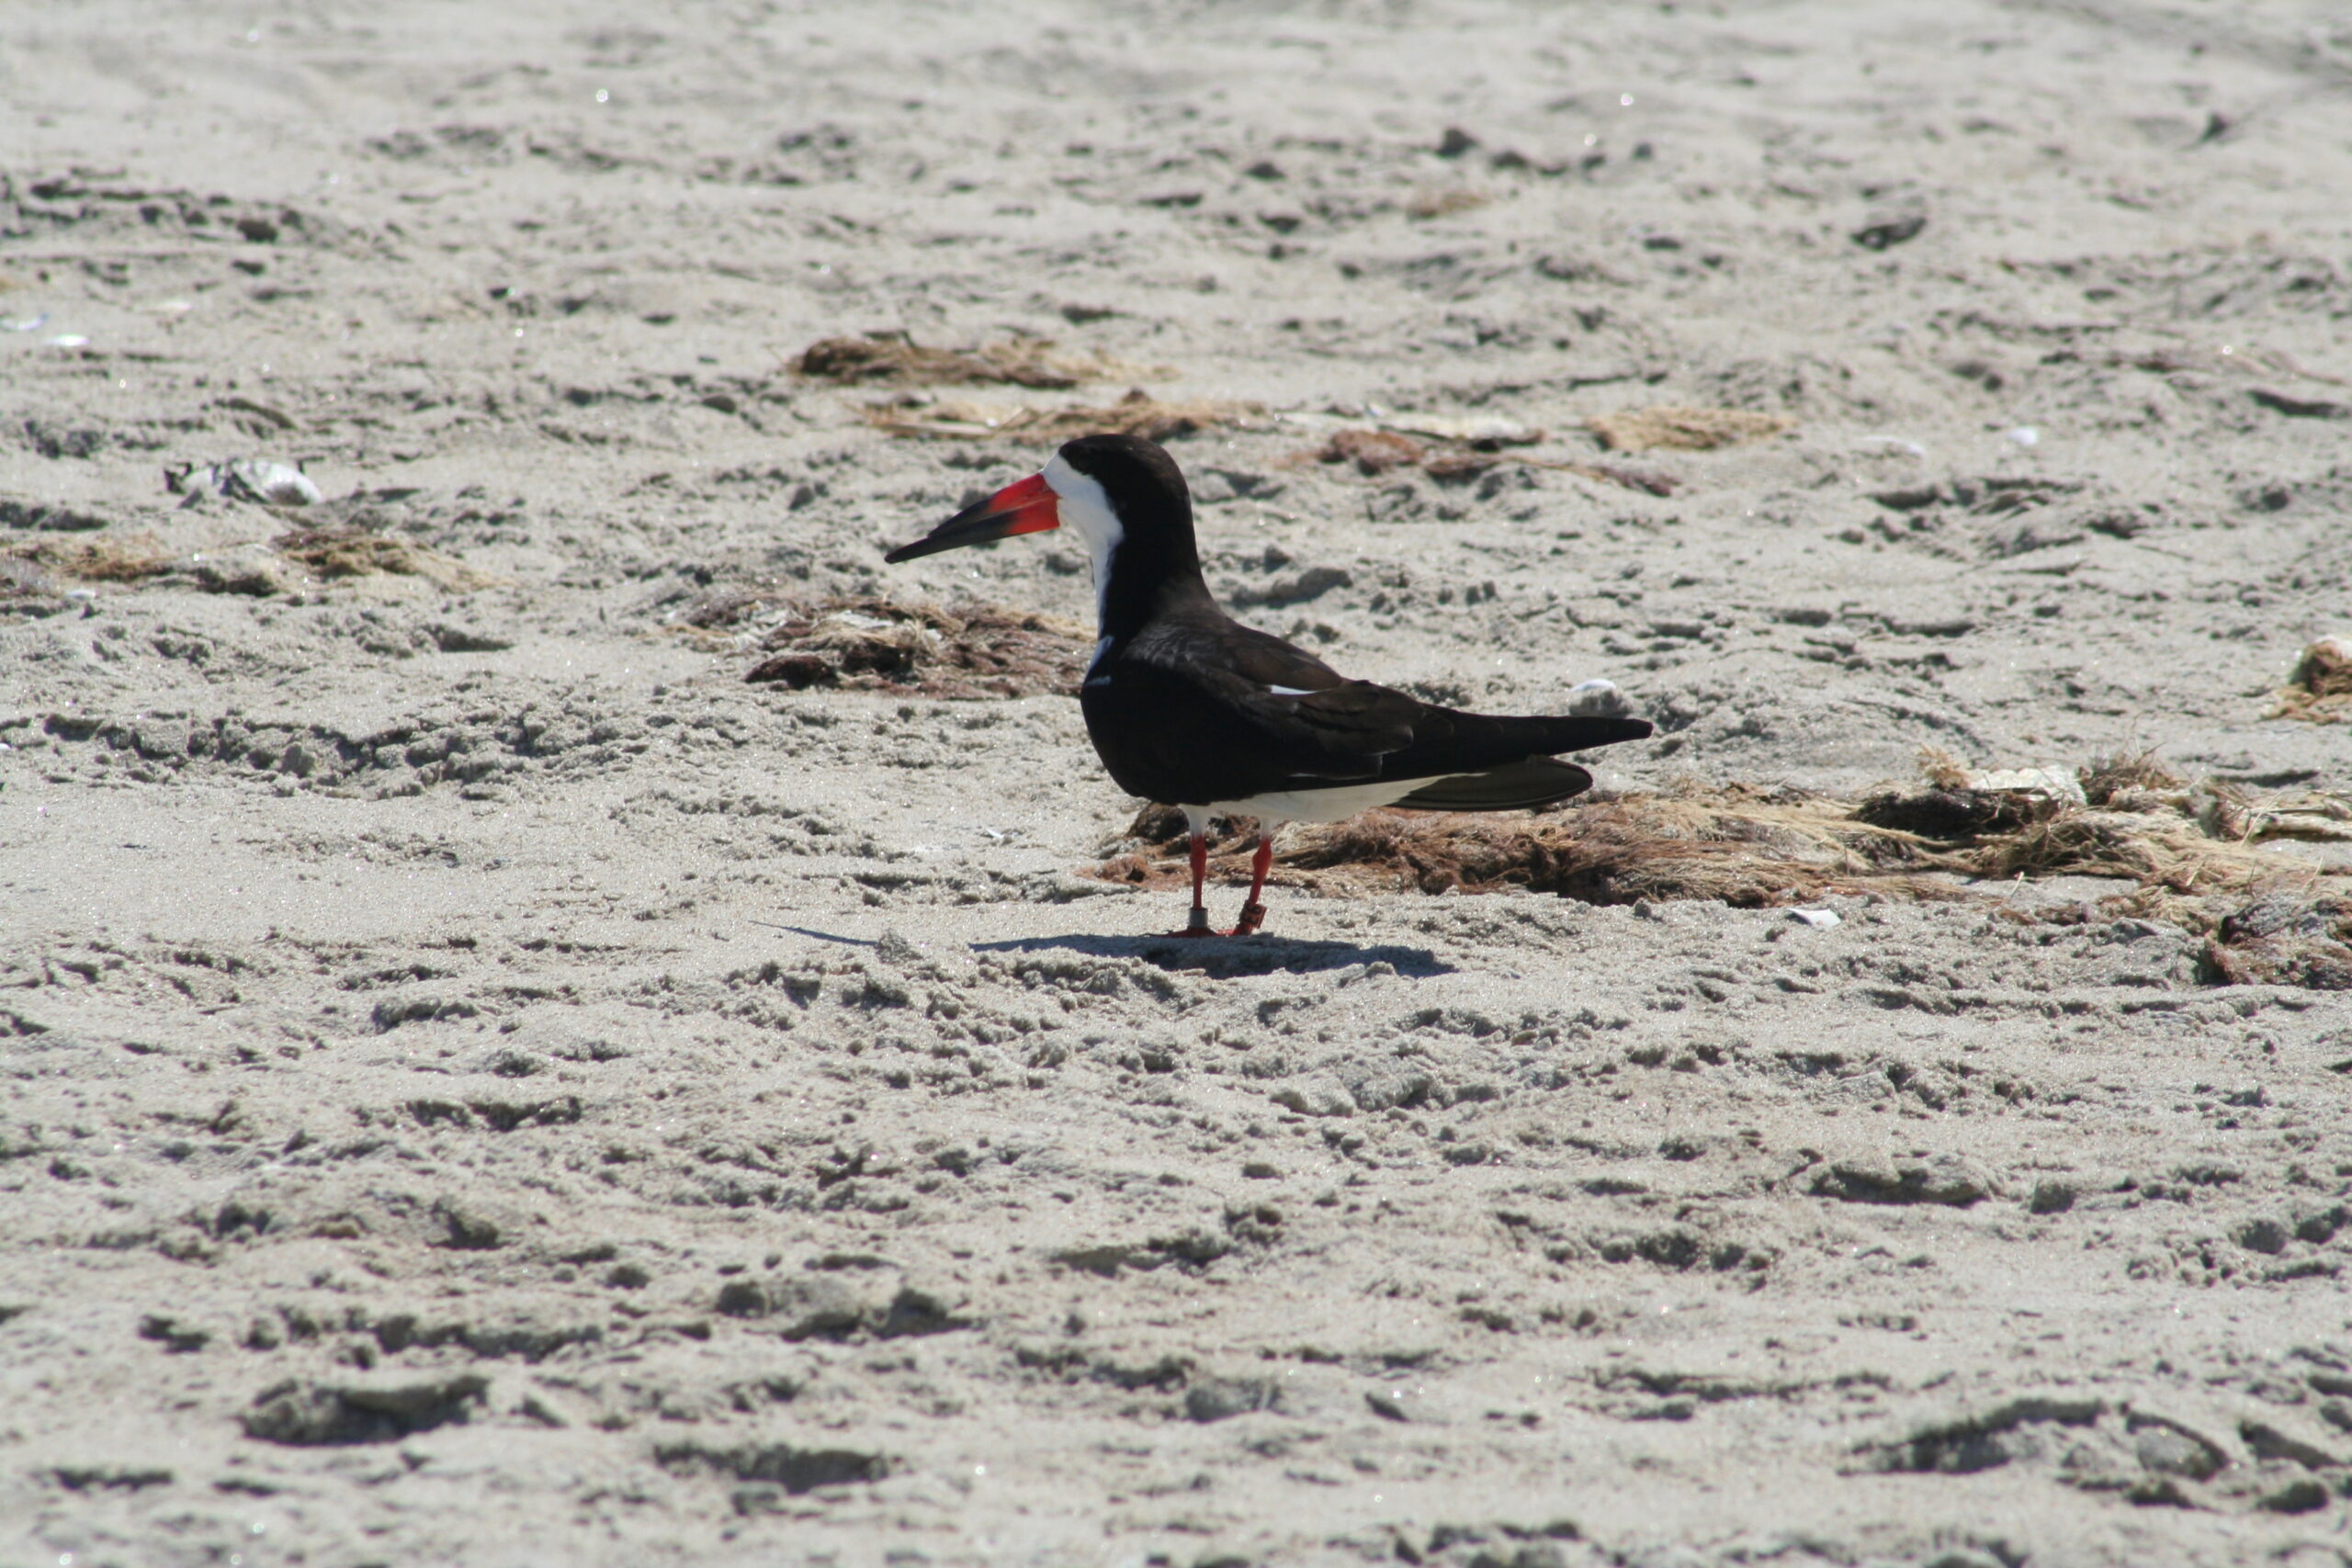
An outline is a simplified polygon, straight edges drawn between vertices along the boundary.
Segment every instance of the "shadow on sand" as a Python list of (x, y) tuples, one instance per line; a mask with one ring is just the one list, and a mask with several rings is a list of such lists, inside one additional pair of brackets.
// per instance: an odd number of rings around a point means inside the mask
[(1168, 936), (1127, 936), (1076, 933), (972, 943), (977, 952), (1015, 953), (1065, 950), (1094, 956), (1139, 958), (1165, 971), (1199, 973), (1214, 976), (1325, 972), (1358, 965), (1385, 964), (1401, 975), (1426, 976), (1454, 972), (1428, 950), (1393, 945), (1362, 946), (1347, 942), (1295, 940), (1261, 934), (1239, 938), (1215, 937), (1193, 939)]
[(756, 919), (751, 919), (748, 923), (793, 933), (841, 945), (874, 948), (879, 945), (878, 940), (849, 936), (797, 925)]

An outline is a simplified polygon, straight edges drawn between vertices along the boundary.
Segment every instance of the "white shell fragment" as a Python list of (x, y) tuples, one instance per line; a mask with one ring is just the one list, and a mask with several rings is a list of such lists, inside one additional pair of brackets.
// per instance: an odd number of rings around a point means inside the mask
[(2076, 805), (2086, 805), (2086, 797), (2079, 782), (2069, 771), (2043, 768), (2021, 768), (1979, 772), (1970, 776), (1967, 787), (1979, 792), (2034, 794)]
[(1492, 415), (1452, 416), (1434, 414), (1410, 414), (1383, 420), (1385, 427), (1398, 433), (1475, 445), (1508, 446), (1531, 444), (1540, 439), (1542, 434), (1509, 418)]
[(1614, 682), (1605, 679), (1591, 679), (1579, 683), (1570, 690), (1566, 709), (1568, 716), (1589, 717), (1613, 717), (1629, 716), (1632, 710), (1630, 703)]
[(210, 494), (277, 507), (310, 506), (321, 503), (324, 498), (315, 482), (297, 467), (257, 458), (239, 458), (207, 466), (183, 465), (165, 469), (166, 486), (172, 493), (191, 497)]
[(1792, 908), (1786, 911), (1792, 920), (1815, 929), (1827, 929), (1842, 924), (1842, 918), (1833, 910)]

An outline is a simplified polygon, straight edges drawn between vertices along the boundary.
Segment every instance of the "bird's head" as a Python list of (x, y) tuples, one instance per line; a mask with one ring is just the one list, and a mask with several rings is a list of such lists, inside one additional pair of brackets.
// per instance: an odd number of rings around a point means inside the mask
[(1192, 523), (1188, 490), (1174, 459), (1156, 443), (1133, 435), (1096, 434), (1068, 442), (1041, 470), (1009, 485), (938, 525), (926, 536), (889, 551), (884, 559), (895, 564), (955, 548), (1069, 526), (1085, 540), (1093, 561), (1098, 586), (1105, 581), (1111, 558), (1124, 542), (1149, 542), (1166, 551), (1181, 544), (1185, 556), (1192, 555)]

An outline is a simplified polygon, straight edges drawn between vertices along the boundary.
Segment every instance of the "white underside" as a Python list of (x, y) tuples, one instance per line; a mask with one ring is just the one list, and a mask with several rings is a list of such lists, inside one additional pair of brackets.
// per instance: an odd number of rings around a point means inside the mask
[(1214, 816), (1252, 816), (1268, 827), (1289, 821), (1324, 823), (1340, 821), (1366, 810), (1389, 805), (1440, 779), (1467, 775), (1451, 774), (1428, 777), (1269, 793), (1245, 798), (1182, 807), (1196, 823)]

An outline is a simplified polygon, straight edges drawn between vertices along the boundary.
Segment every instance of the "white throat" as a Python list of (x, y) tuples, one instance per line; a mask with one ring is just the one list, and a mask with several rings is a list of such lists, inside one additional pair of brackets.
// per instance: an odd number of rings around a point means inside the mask
[(1057, 454), (1045, 467), (1041, 475), (1058, 499), (1057, 512), (1063, 523), (1082, 536), (1089, 550), (1098, 604), (1098, 626), (1102, 617), (1113, 555), (1125, 536), (1123, 527), (1100, 482), (1074, 468)]

